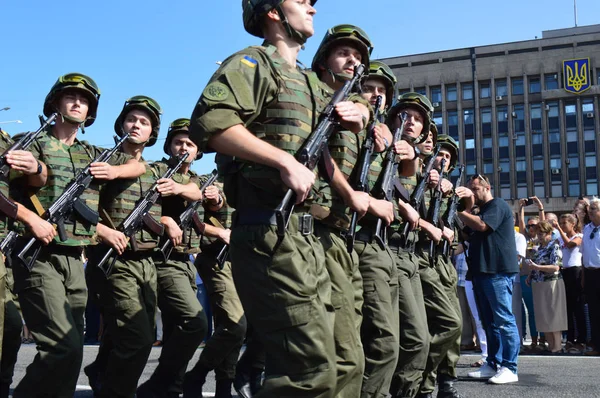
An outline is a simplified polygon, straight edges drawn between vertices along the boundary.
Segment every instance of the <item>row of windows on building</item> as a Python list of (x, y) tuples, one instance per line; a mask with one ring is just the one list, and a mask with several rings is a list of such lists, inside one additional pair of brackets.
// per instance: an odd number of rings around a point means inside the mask
[[(526, 82), (523, 77), (515, 77), (510, 79), (510, 95), (524, 95), (526, 88), (529, 94), (541, 93), (542, 89), (542, 80), (540, 75), (527, 76)], [(491, 81), (483, 81), (479, 82), (479, 98), (483, 99), (492, 97), (492, 91), (498, 100), (509, 95), (509, 84), (506, 78), (501, 79), (494, 79), (494, 91), (492, 90)], [(543, 75), (543, 86), (544, 90), (555, 90), (563, 87), (560, 73), (549, 73)], [(460, 85), (461, 95), (461, 100), (474, 100), (474, 90), (472, 82), (467, 82)], [(456, 84), (447, 84), (445, 87), (445, 98), (446, 102), (453, 102), (458, 100), (458, 90)], [(442, 104), (442, 86), (430, 86), (429, 100), (433, 103)], [(426, 87), (417, 87), (412, 90), (423, 95), (427, 95), (427, 91)], [(598, 67), (596, 77), (596, 84), (600, 84), (600, 69)], [(400, 95), (410, 91), (409, 89), (400, 90)]]
[[(525, 104), (514, 104), (510, 113), (507, 106), (496, 106), (494, 119), (492, 107), (482, 107), (476, 122), (473, 108), (463, 109), (461, 115), (456, 111), (446, 111), (445, 118), (441, 111), (434, 113), (434, 120), (441, 134), (446, 133), (458, 140), (465, 149), (465, 163), (468, 175), (473, 175), (477, 170), (477, 153), (481, 159), (483, 170), (479, 171), (489, 176), (493, 185), (500, 191), (500, 196), (506, 199), (535, 195), (541, 197), (555, 197), (589, 195), (598, 195), (598, 186), (594, 98), (582, 98), (579, 119), (577, 102), (563, 101), (563, 111), (564, 125), (561, 121), (560, 103), (556, 101), (545, 103), (530, 103), (526, 120)], [(475, 123), (478, 123), (482, 141), (477, 146)], [(549, 170), (550, 181), (546, 184), (544, 170)], [(528, 189), (527, 177), (529, 173), (533, 188)], [(579, 131), (583, 131), (583, 138), (579, 138)], [(566, 192), (563, 187), (563, 177), (566, 184)], [(515, 181), (511, 180), (511, 168)], [(512, 133), (508, 124), (512, 122)], [(543, 128), (543, 118), (547, 119)], [(493, 165), (497, 158), (497, 168)]]

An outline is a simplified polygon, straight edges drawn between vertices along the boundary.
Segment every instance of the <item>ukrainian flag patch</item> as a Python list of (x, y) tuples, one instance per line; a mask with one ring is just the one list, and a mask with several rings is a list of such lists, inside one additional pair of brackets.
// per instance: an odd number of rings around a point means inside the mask
[(251, 68), (257, 67), (256, 66), (258, 62), (256, 60), (249, 56), (245, 56), (241, 59), (241, 63)]

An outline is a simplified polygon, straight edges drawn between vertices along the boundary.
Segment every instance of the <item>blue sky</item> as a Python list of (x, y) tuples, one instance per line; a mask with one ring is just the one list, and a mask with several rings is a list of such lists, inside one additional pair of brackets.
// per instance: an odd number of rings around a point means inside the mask
[[(2, 23), (0, 83), (0, 108), (11, 106), (9, 111), (0, 111), (0, 121), (21, 120), (22, 124), (0, 124), (8, 133), (37, 129), (45, 95), (59, 75), (76, 71), (89, 75), (97, 82), (102, 92), (97, 119), (83, 137), (97, 145), (112, 145), (113, 125), (126, 99), (134, 95), (148, 95), (158, 100), (164, 112), (159, 142), (144, 153), (149, 160), (163, 157), (162, 145), (169, 123), (176, 118), (189, 116), (206, 83), (217, 67), (216, 62), (247, 46), (260, 44), (260, 40), (246, 33), (243, 29), (241, 15), (241, 0), (175, 0), (167, 1), (109, 0), (69, 2), (62, 0), (3, 0), (0, 4)], [(361, 26), (369, 35), (375, 46), (373, 57), (380, 58), (457, 48), (532, 39), (543, 31), (574, 26), (573, 0), (506, 0), (497, 2), (468, 0), (419, 2), (399, 0), (320, 0), (316, 5), (315, 34), (298, 58), (308, 66), (326, 30), (335, 24), (350, 23)], [(596, 24), (600, 15), (600, 0), (578, 0), (578, 26)], [(204, 173), (213, 169), (213, 155), (208, 155), (194, 165), (195, 170)], [(415, 7), (426, 3), (426, 9), (420, 10)]]

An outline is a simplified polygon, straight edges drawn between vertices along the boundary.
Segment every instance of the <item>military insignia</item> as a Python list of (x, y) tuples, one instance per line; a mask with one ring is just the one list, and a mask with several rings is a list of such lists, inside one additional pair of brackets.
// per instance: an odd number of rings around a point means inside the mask
[(249, 56), (245, 56), (239, 61), (243, 64), (251, 68), (255, 68), (258, 63), (256, 60)]
[(205, 89), (203, 93), (204, 97), (210, 100), (217, 101), (222, 101), (226, 99), (229, 95), (229, 88), (225, 84), (218, 82), (213, 82), (208, 85)]
[(587, 90), (591, 87), (591, 77), (590, 62), (589, 58), (567, 60), (563, 61), (563, 67), (564, 89), (568, 92), (579, 94)]

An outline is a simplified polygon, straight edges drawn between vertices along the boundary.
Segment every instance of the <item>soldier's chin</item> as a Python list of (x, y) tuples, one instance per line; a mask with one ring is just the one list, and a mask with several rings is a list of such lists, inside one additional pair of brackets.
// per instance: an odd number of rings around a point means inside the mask
[(142, 141), (141, 139), (135, 137), (131, 137), (131, 136), (127, 138), (127, 141), (133, 144), (140, 145), (138, 144), (142, 144), (146, 141)]

